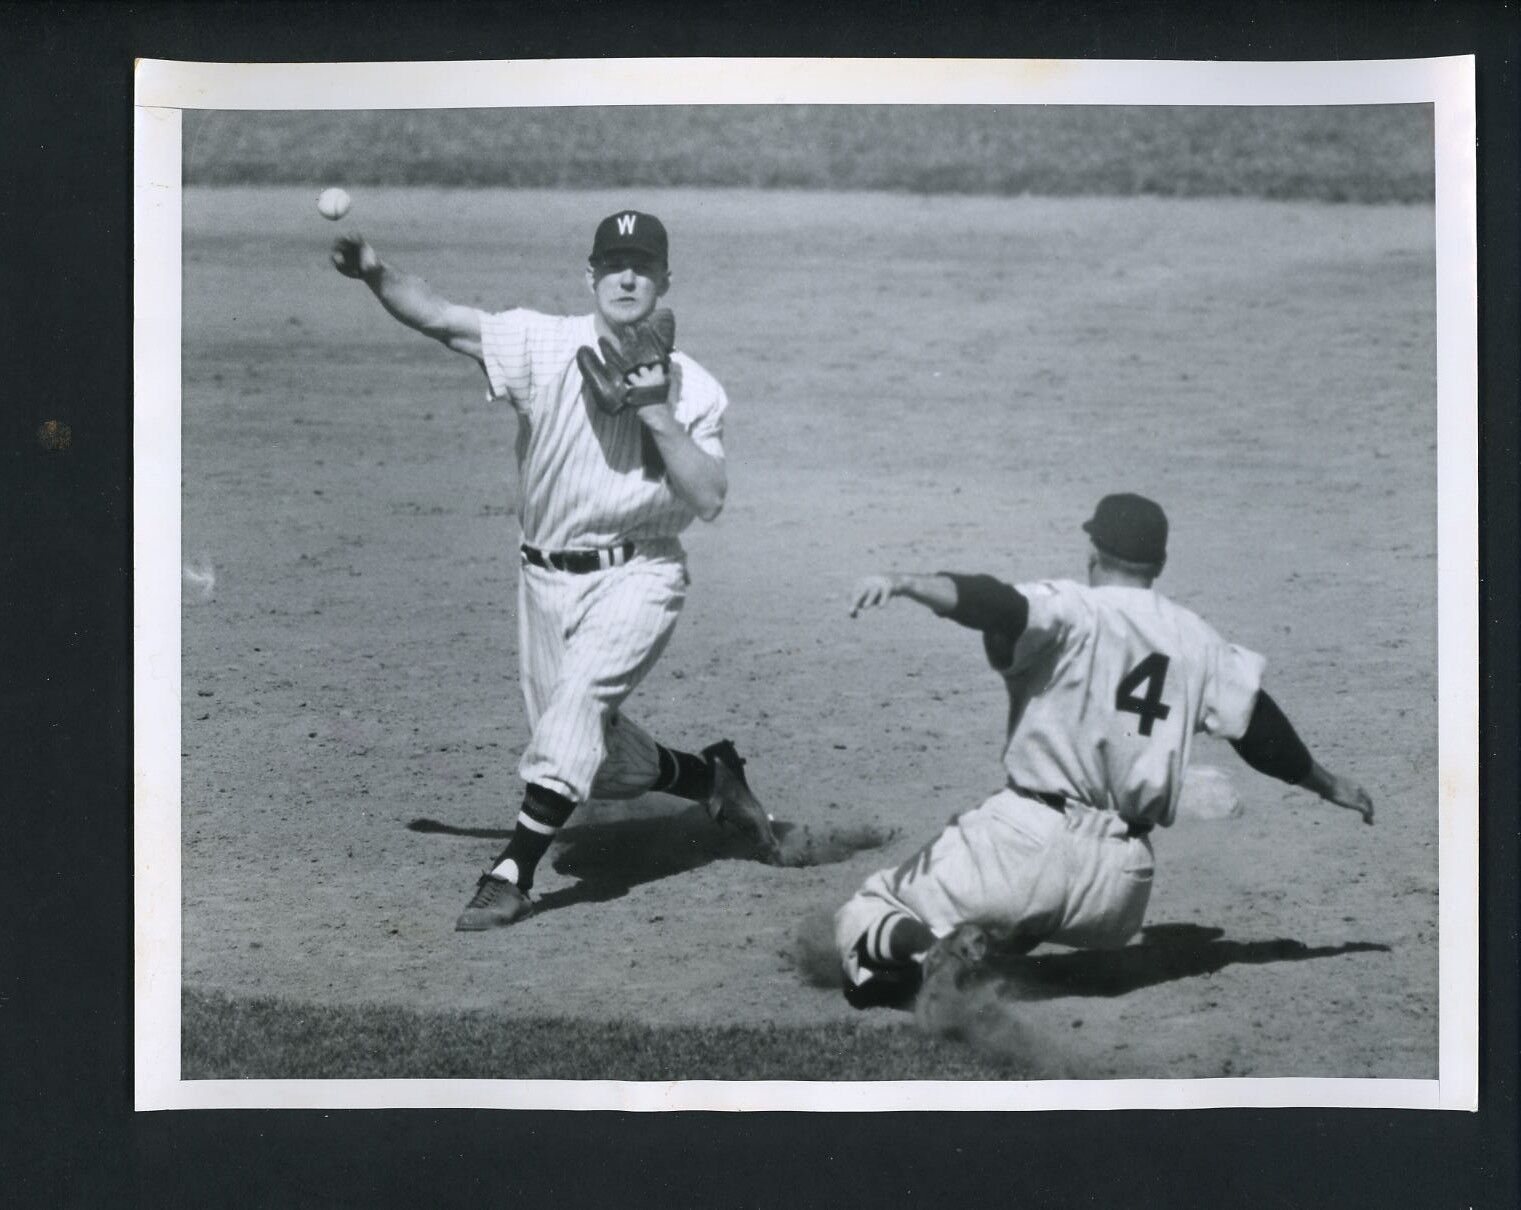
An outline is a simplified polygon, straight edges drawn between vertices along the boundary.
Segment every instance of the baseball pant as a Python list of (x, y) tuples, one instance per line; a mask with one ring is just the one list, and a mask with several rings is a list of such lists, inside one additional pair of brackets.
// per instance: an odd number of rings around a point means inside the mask
[(685, 598), (687, 572), (677, 543), (645, 545), (624, 565), (580, 575), (524, 563), (519, 580), (519, 645), (523, 692), (532, 735), (520, 763), (520, 776), (580, 804), (590, 797), (631, 798), (648, 791), (658, 777), (659, 765), (656, 741), (619, 712), (621, 705), (657, 661), (672, 634)]
[(1103, 948), (1121, 946), (1141, 928), (1155, 870), (1150, 840), (1133, 834), (1117, 814), (1070, 802), (1061, 811), (1006, 789), (952, 819), (943, 831), (899, 867), (875, 872), (835, 916), (835, 940), (846, 978), (859, 987), (876, 973), (862, 964), (858, 944), (871, 928), (885, 926), (896, 913), (915, 917), (941, 938), (963, 922), (981, 924), (1003, 941), (1033, 944), (1047, 940), (1078, 947)]

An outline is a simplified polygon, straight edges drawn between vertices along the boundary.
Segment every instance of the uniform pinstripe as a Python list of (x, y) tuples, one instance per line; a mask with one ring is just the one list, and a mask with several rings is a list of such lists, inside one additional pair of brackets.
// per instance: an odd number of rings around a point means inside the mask
[(579, 576), (524, 564), (519, 581), (519, 637), (524, 695), (533, 735), (519, 766), (523, 780), (545, 786), (579, 803), (590, 796), (609, 798), (631, 797), (648, 790), (659, 768), (654, 741), (631, 721), (617, 715), (622, 703), (655, 663), (672, 634), (685, 596), (685, 568), (673, 551), (649, 555), (641, 553), (621, 567)]
[[(510, 403), (520, 417), (517, 449), (520, 478), (520, 515), (525, 543), (547, 550), (607, 548), (622, 542), (675, 537), (693, 521), (693, 514), (662, 480), (650, 477), (641, 459), (643, 425), (632, 409), (611, 417), (582, 397), (582, 379), (574, 358), (578, 347), (597, 345), (593, 316), (561, 317), (517, 309), (481, 317), (483, 359), (492, 398)], [(672, 355), (672, 406), (676, 417), (704, 452), (723, 458), (722, 419), (728, 401), (719, 383), (695, 361), (678, 351)]]
[[(490, 400), (514, 409), (519, 513), (522, 535), (518, 604), (520, 683), (532, 732), (518, 767), (526, 785), (509, 842), (483, 874), (455, 924), (456, 932), (478, 932), (507, 927), (534, 915), (533, 878), (556, 833), (589, 796), (632, 797), (656, 788), (705, 807), (711, 817), (751, 833), (769, 860), (778, 849), (767, 815), (744, 781), (743, 760), (727, 738), (693, 753), (663, 746), (622, 713), (622, 706), (664, 651), (684, 603), (688, 580), (680, 535), (696, 518), (715, 519), (727, 493), (723, 444), (724, 390), (694, 360), (675, 350), (656, 303), (669, 291), (668, 236), (658, 217), (626, 209), (603, 219), (596, 227), (585, 274), (594, 310), (579, 316), (557, 316), (521, 308), (492, 313), (450, 302), (419, 277), (384, 262), (362, 236), (344, 235), (335, 240), (330, 260), (341, 275), (362, 280), (393, 318), (483, 366)], [(646, 319), (661, 336), (657, 349), (637, 336)], [(630, 366), (610, 342), (638, 353)], [(595, 379), (593, 397), (582, 377), (582, 364)]]
[[(533, 735), (520, 764), (521, 777), (580, 803), (589, 797), (633, 797), (651, 788), (660, 770), (655, 742), (621, 712), (622, 704), (655, 663), (671, 636), (685, 598), (687, 566), (678, 536), (694, 519), (693, 512), (643, 460), (642, 424), (632, 411), (610, 417), (584, 398), (575, 350), (597, 342), (593, 316), (563, 317), (516, 309), (481, 316), (482, 356), (492, 399), (507, 402), (518, 414), (519, 509), (525, 543), (545, 551), (594, 550), (635, 542), (637, 554), (623, 565), (580, 575), (523, 564), (519, 584), (519, 643), (523, 693)], [(728, 401), (719, 383), (697, 363), (679, 352), (672, 354), (672, 410), (702, 451), (723, 458), (722, 419)]]

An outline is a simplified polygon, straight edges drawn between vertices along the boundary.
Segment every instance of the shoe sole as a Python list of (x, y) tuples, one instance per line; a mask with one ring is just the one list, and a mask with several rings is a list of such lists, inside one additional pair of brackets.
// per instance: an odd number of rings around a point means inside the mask
[(730, 741), (723, 741), (704, 750), (704, 754), (713, 759), (716, 766), (722, 765), (736, 784), (737, 792), (748, 798), (754, 807), (745, 807), (742, 800), (736, 801), (732, 812), (724, 809), (733, 800), (728, 794), (722, 797), (716, 819), (721, 825), (732, 826), (741, 831), (759, 848), (762, 860), (768, 864), (781, 865), (781, 850), (779, 842), (771, 830), (772, 818), (749, 789), (743, 774), (744, 761)]
[[(780, 845), (771, 829), (771, 817), (757, 804), (755, 811), (739, 807), (732, 811), (720, 811), (720, 822), (734, 827), (746, 835), (757, 848), (763, 860), (769, 864), (781, 865), (781, 854)], [(730, 800), (725, 799), (726, 807)]]
[(958, 939), (960, 944), (954, 956), (961, 962), (974, 965), (983, 963), (989, 955), (989, 942), (986, 934), (980, 931), (975, 934), (965, 935)]
[(467, 908), (456, 920), (455, 931), (487, 931), (511, 926), (535, 914), (535, 903), (519, 891), (520, 898), (498, 910)]
[(937, 947), (938, 953), (932, 952), (923, 965), (923, 977), (926, 984), (941, 971), (950, 968), (954, 970), (956, 979), (969, 972), (982, 968), (990, 955), (990, 943), (986, 933), (979, 930), (971, 934), (953, 932)]
[(477, 922), (469, 922), (462, 920), (456, 920), (455, 931), (471, 932), (476, 931), (490, 931), (494, 929), (510, 927), (530, 917), (534, 914), (531, 910), (519, 914), (507, 919), (494, 919)]

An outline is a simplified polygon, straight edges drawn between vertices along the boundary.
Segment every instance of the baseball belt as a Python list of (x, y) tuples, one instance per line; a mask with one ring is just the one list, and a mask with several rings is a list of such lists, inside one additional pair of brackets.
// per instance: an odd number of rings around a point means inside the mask
[[(1059, 793), (1033, 790), (1019, 785), (1011, 780), (1008, 784), (1010, 790), (1023, 797), (1036, 801), (1060, 813), (1066, 813), (1067, 797)], [(1153, 824), (1148, 821), (1124, 820), (1132, 837), (1142, 837), (1148, 835), (1153, 829)]]
[(524, 543), (520, 549), (522, 562), (547, 569), (552, 569), (574, 574), (586, 574), (621, 566), (634, 556), (636, 546), (630, 542), (615, 547), (589, 550), (543, 551)]

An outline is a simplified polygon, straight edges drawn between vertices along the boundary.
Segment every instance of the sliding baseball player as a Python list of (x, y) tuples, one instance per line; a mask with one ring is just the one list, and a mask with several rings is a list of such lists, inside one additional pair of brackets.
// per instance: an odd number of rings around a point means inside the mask
[(1078, 947), (1120, 947), (1139, 930), (1153, 879), (1152, 830), (1172, 824), (1194, 734), (1202, 731), (1227, 739), (1254, 770), (1307, 789), (1373, 823), (1374, 805), (1362, 787), (1326, 771), (1313, 758), (1262, 683), (1263, 657), (1223, 640), (1205, 621), (1152, 588), (1166, 561), (1167, 519), (1157, 503), (1123, 493), (1105, 497), (1084, 527), (1089, 536), (1088, 582), (1046, 581), (1015, 586), (981, 575), (874, 575), (857, 583), (849, 603), (852, 617), (901, 596), (981, 633), (988, 661), (1006, 682), (1010, 703), (1003, 789), (954, 819), (940, 834), (897, 868), (875, 872), (835, 916), (835, 934), (848, 998), (861, 1005), (899, 997), (943, 963), (975, 964), (992, 946), (1019, 953), (1047, 940)]

